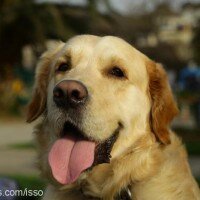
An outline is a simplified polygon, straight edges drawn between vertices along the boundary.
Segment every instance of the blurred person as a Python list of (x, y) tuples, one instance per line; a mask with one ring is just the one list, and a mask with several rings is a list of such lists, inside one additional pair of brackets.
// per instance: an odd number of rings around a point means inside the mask
[(199, 92), (200, 90), (200, 69), (198, 65), (192, 60), (190, 62), (189, 60), (188, 66), (187, 66), (181, 70), (180, 75), (179, 84), (180, 90), (184, 90), (192, 92)]
[(195, 119), (196, 125), (198, 127), (200, 127), (200, 95), (199, 97), (200, 89), (200, 68), (192, 59), (190, 62), (189, 60), (188, 66), (187, 66), (181, 70), (180, 74), (179, 83), (179, 87), (180, 91), (185, 92), (186, 92), (189, 97), (190, 97), (191, 101), (190, 104), (191, 102), (190, 108)]

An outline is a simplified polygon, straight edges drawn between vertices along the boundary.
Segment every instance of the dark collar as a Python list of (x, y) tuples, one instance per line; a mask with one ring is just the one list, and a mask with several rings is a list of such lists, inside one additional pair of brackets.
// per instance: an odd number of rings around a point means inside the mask
[(132, 200), (133, 199), (130, 194), (130, 192), (128, 188), (124, 188), (126, 189), (121, 190), (120, 194), (116, 197), (115, 196), (115, 200)]

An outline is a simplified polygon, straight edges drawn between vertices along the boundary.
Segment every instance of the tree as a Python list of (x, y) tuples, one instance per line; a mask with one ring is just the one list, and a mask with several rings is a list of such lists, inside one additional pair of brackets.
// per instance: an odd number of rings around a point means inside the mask
[(23, 46), (28, 44), (33, 46), (33, 49), (38, 50), (38, 46), (40, 49), (44, 49), (46, 38), (55, 38), (64, 39), (67, 37), (71, 36), (73, 31), (66, 25), (62, 16), (57, 7), (53, 5), (43, 4), (36, 4), (34, 0), (2, 0), (0, 3), (0, 60), (1, 66), (11, 66), (15, 64), (20, 64), (21, 60), (21, 50)]
[(192, 42), (194, 54), (194, 59), (200, 66), (200, 20), (199, 20), (197, 25), (195, 29), (194, 30), (194, 37)]

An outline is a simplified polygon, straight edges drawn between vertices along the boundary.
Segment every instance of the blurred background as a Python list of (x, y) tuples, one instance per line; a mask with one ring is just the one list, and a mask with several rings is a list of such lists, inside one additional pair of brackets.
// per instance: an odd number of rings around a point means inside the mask
[(179, 106), (180, 112), (179, 116), (173, 121), (173, 128), (183, 139), (189, 153), (189, 159), (193, 173), (197, 179), (200, 180), (200, 0), (124, 0), (7, 0), (1, 0), (0, 3), (0, 177), (8, 177), (13, 178), (17, 181), (21, 188), (40, 189), (44, 187), (45, 183), (40, 180), (34, 161), (36, 156), (34, 143), (32, 137), (32, 128), (33, 124), (29, 125), (25, 123), (25, 107), (31, 96), (34, 77), (34, 71), (38, 57), (49, 47), (59, 40), (65, 41), (71, 37), (78, 34), (113, 35), (121, 37), (133, 45), (145, 54), (158, 62), (162, 63), (167, 71), (171, 85)]

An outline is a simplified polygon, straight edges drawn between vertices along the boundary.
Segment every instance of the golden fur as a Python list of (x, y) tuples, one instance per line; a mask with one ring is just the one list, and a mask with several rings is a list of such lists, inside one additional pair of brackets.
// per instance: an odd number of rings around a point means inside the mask
[[(144, 200), (167, 200), (171, 199), (176, 200), (196, 200), (200, 199), (200, 191), (191, 173), (187, 160), (187, 154), (183, 145), (179, 138), (170, 130), (168, 126), (178, 111), (169, 86), (166, 74), (161, 65), (154, 62), (121, 39), (109, 36), (104, 37), (100, 37), (88, 35), (73, 37), (66, 44), (60, 43), (53, 49), (46, 52), (42, 57), (37, 67), (35, 88), (32, 100), (28, 109), (27, 121), (30, 122), (41, 116), (40, 120), (35, 128), (36, 139), (38, 143), (39, 157), (39, 166), (43, 175), (49, 182), (44, 198), (46, 200), (75, 200), (88, 199), (92, 198), (96, 199), (113, 200), (122, 189), (129, 188), (133, 199)], [(71, 79), (81, 81), (88, 89), (91, 99), (84, 111), (82, 128), (88, 137), (98, 141), (102, 141), (111, 136), (116, 127), (118, 120), (123, 124), (123, 128), (120, 132), (111, 152), (112, 157), (110, 164), (101, 164), (96, 166), (90, 171), (82, 173), (78, 180), (73, 184), (65, 186), (59, 185), (52, 177), (50, 168), (47, 161), (48, 152), (52, 144), (56, 139), (60, 129), (66, 116), (58, 110), (53, 103), (52, 96), (54, 86), (59, 82), (66, 79)], [(108, 71), (114, 66), (119, 66), (126, 73), (126, 78), (122, 80), (109, 76)], [(71, 69), (67, 72), (60, 74), (55, 74), (55, 70), (61, 62), (65, 62), (70, 56)]]

